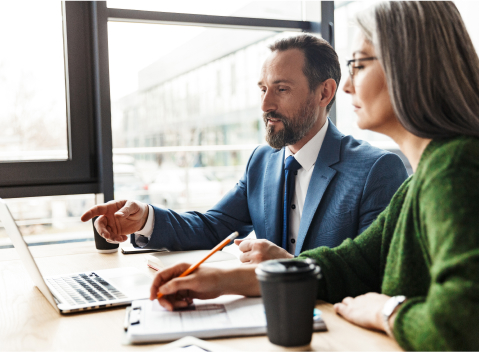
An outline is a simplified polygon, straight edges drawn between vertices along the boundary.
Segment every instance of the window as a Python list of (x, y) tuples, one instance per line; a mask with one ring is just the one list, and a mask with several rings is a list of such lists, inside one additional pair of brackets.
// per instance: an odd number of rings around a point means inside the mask
[(479, 50), (479, 23), (475, 15), (479, 10), (479, 3), (475, 2), (467, 1), (455, 1), (455, 5), (456, 5), (462, 17), (467, 29), (475, 48), (477, 53)]
[[(351, 106), (351, 100), (349, 96), (341, 90), (348, 76), (348, 72), (345, 65), (346, 60), (350, 59), (352, 42), (357, 29), (354, 24), (354, 16), (359, 12), (371, 6), (379, 1), (335, 1), (335, 26), (336, 30), (335, 34), (336, 46), (335, 48), (338, 54), (341, 65), (343, 78), (337, 93), (337, 126), (343, 133), (352, 135), (357, 138), (369, 141), (372, 144), (381, 148), (398, 151), (398, 147), (394, 141), (388, 137), (381, 134), (369, 131), (360, 130), (356, 123), (356, 117)], [(475, 15), (479, 9), (479, 3), (467, 1), (456, 1), (455, 3), (461, 14), (477, 51), (479, 48), (479, 24)]]
[[(284, 22), (272, 22), (264, 28), (252, 28), (244, 23), (243, 28), (226, 24), (213, 28), (206, 23), (176, 24), (187, 19), (180, 17), (170, 23), (163, 19), (157, 23), (139, 23), (131, 18), (137, 12), (120, 12), (116, 9), (109, 9), (110, 21), (108, 25), (109, 58), (111, 89), (115, 191), (115, 198), (132, 198), (181, 211), (192, 210), (205, 211), (217, 202), (241, 177), (250, 154), (257, 145), (264, 143), (264, 127), (257, 83), (262, 65), (269, 52), (267, 46), (280, 37), (292, 35), (303, 26), (310, 26), (309, 22), (286, 22), (294, 27), (276, 28)], [(167, 7), (165, 2), (155, 2), (152, 7), (140, 2), (130, 3), (110, 1), (106, 5), (127, 8), (169, 11), (178, 13), (191, 12), (228, 15), (248, 14), (252, 17), (291, 18), (291, 7), (299, 8), (297, 18), (301, 19), (301, 10), (304, 2), (209, 2), (203, 2), (201, 8), (186, 2), (176, 2)], [(309, 18), (315, 13), (319, 21), (319, 2), (310, 4)], [(119, 169), (131, 169), (128, 178), (120, 176)], [(128, 22), (118, 21), (125, 17), (130, 18)], [(130, 162), (119, 161), (130, 156)], [(274, 7), (275, 11), (260, 12)]]
[[(87, 2), (56, 2), (4, 3), (0, 4), (1, 30), (4, 35), (0, 39), (2, 50), (0, 54), (0, 90), (1, 102), (0, 121), (3, 127), (0, 132), (0, 197), (6, 198), (10, 208), (28, 243), (49, 243), (61, 241), (92, 239), (91, 224), (82, 224), (78, 217), (85, 208), (95, 203), (95, 193), (100, 193), (103, 189), (99, 172), (101, 148), (99, 129), (101, 118), (95, 111), (95, 56), (92, 40), (92, 4)], [(4, 230), (0, 228), (0, 247), (10, 246)]]
[[(0, 131), (0, 162), (10, 161), (47, 160), (68, 160), (66, 107), (62, 26), (62, 13), (60, 3), (30, 3), (30, 11), (24, 11), (24, 3), (6, 2), (0, 5), (0, 33), (14, 33), (14, 35), (1, 35), (0, 40), (2, 50), (0, 55), (0, 119), (3, 127)], [(38, 30), (32, 31), (25, 23), (35, 26)]]
[[(263, 128), (256, 84), (260, 67), (267, 52), (266, 45), (279, 36), (304, 31), (319, 33), (322, 3), (315, 1), (210, 1), (134, 1), (88, 2), (78, 1), (0, 5), (1, 30), (10, 34), (0, 39), (3, 50), (0, 54), (0, 94), (4, 108), (0, 113), (0, 120), (6, 128), (0, 130), (0, 197), (6, 198), (16, 219), (31, 243), (51, 242), (56, 235), (60, 241), (73, 240), (71, 233), (76, 231), (76, 240), (91, 237), (91, 224), (81, 224), (78, 219), (80, 213), (104, 195), (104, 200), (130, 198), (181, 209), (207, 209), (237, 182), (252, 149), (263, 141)], [(0, 247), (6, 245), (5, 233), (0, 229)]]
[(0, 89), (2, 98), (1, 122), (3, 127), (0, 135), (0, 198), (39, 196), (57, 194), (90, 193), (99, 191), (95, 151), (95, 134), (92, 86), (92, 66), (89, 42), (90, 25), (88, 15), (88, 6), (76, 2), (28, 3), (29, 9), (25, 10), (26, 4), (1, 3), (2, 33), (9, 33), (1, 38), (3, 48), (0, 54)]
[(365, 2), (357, 1), (337, 1), (335, 4), (335, 26), (336, 30), (335, 35), (335, 48), (338, 54), (341, 67), (341, 71), (342, 79), (337, 94), (336, 107), (337, 117), (336, 121), (338, 129), (343, 133), (351, 135), (359, 139), (365, 140), (380, 148), (398, 151), (398, 146), (394, 141), (385, 135), (370, 131), (359, 129), (356, 122), (356, 116), (352, 108), (351, 101), (351, 97), (342, 90), (347, 78), (349, 74), (345, 64), (346, 60), (350, 59), (352, 46), (356, 29), (354, 25), (354, 16), (359, 12), (367, 8), (378, 1), (373, 2), (369, 1)]

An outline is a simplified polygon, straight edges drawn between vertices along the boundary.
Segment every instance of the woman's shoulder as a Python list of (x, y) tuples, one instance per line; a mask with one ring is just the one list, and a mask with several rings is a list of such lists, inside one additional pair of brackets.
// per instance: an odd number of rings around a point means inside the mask
[(438, 173), (447, 173), (460, 172), (460, 170), (471, 169), (479, 170), (479, 138), (473, 137), (462, 136), (443, 140), (432, 140), (424, 152), (418, 169), (423, 175), (431, 177)]

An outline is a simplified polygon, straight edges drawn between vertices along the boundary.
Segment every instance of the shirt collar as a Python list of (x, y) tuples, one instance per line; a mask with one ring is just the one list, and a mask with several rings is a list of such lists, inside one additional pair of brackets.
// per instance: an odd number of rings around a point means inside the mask
[(321, 148), (329, 123), (329, 119), (326, 119), (326, 121), (322, 128), (318, 131), (316, 135), (309, 141), (295, 154), (290, 151), (289, 147), (284, 147), (285, 151), (284, 155), (285, 159), (290, 155), (294, 155), (295, 159), (298, 161), (302, 168), (308, 171), (314, 166)]

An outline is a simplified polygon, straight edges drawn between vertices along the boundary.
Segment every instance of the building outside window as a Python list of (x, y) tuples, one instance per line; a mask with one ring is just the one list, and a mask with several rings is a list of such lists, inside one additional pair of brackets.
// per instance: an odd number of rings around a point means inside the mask
[[(115, 198), (143, 199), (157, 205), (180, 211), (192, 210), (205, 211), (216, 203), (241, 177), (250, 154), (257, 145), (264, 143), (264, 127), (257, 84), (263, 62), (269, 54), (268, 46), (279, 38), (298, 33), (282, 31), (219, 28), (150, 24), (120, 23), (111, 21), (109, 25), (110, 68), (114, 154), (119, 156), (123, 153), (134, 157), (133, 165), (138, 183), (136, 190), (130, 190), (127, 196), (122, 185), (115, 183)], [(222, 2), (212, 2), (207, 4), (211, 9), (199, 8), (188, 9), (196, 13), (248, 17), (303, 20), (304, 1), (273, 2), (247, 1), (229, 4), (229, 8)], [(145, 3), (131, 6), (124, 2), (110, 1), (107, 6), (138, 9), (153, 9)], [(186, 12), (187, 7), (181, 8), (177, 3), (170, 7), (157, 5), (154, 9), (162, 11)], [(320, 14), (320, 2), (307, 5), (318, 21)], [(128, 61), (128, 74), (125, 75), (125, 61)]]

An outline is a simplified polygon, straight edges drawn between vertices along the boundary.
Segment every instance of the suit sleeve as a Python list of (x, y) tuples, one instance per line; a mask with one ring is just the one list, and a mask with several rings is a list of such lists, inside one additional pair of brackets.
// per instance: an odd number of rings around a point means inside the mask
[(373, 165), (366, 180), (361, 199), (359, 211), (359, 218), (358, 235), (368, 228), (371, 224), (378, 216), (389, 204), (393, 196), (399, 188), (408, 177), (406, 169), (401, 159), (395, 154), (391, 153), (387, 153), (380, 156)]
[(255, 149), (249, 159), (244, 175), (230, 192), (223, 197), (213, 208), (204, 213), (194, 211), (179, 213), (169, 209), (163, 209), (153, 206), (155, 217), (155, 222), (153, 232), (149, 241), (143, 237), (142, 242), (136, 243), (134, 236), (130, 238), (134, 246), (140, 246), (144, 248), (166, 248), (170, 250), (182, 250), (211, 249), (234, 231), (238, 231), (241, 237), (245, 237), (253, 230), (252, 221), (249, 212), (247, 196), (248, 168), (256, 150)]

